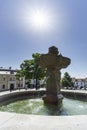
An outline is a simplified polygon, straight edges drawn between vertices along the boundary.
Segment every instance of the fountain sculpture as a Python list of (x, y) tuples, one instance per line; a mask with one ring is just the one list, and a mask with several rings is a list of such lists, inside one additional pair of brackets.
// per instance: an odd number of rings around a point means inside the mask
[(44, 104), (47, 105), (56, 105), (61, 106), (62, 101), (63, 97), (63, 96), (60, 92), (60, 84), (61, 74), (60, 70), (63, 68), (65, 68), (70, 64), (71, 60), (69, 58), (65, 57), (60, 54), (59, 53), (58, 49), (54, 46), (53, 46), (49, 48), (49, 52), (47, 54), (43, 54), (39, 57), (37, 62), (38, 64), (39, 65), (45, 68), (46, 68), (46, 76), (47, 80), (46, 85), (46, 95), (43, 96)]

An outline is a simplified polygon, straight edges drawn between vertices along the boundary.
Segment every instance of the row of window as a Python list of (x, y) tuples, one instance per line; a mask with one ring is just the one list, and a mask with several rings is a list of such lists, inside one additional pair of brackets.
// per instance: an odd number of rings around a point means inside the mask
[[(2, 89), (6, 89), (6, 85), (4, 83), (1, 88)], [(18, 84), (17, 87), (20, 88), (18, 87), (23, 87), (23, 84)], [(12, 85), (11, 83), (10, 85)], [(14, 84), (13, 85), (14, 87)]]
[[(11, 81), (15, 81), (16, 80), (15, 77), (10, 77), (9, 80)], [(7, 77), (2, 77), (1, 79), (2, 81), (6, 81), (7, 79)]]
[[(9, 81), (15, 81), (17, 79), (15, 77), (11, 77), (10, 76)], [(7, 79), (7, 77), (2, 77), (2, 81), (6, 81)], [(24, 78), (21, 78), (21, 82), (23, 79)]]

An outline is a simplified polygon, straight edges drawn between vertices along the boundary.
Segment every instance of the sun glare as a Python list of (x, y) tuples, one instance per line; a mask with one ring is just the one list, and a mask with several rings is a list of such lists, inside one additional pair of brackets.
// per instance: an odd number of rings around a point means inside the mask
[(45, 33), (50, 33), (57, 30), (59, 32), (65, 31), (64, 30), (64, 28), (66, 24), (66, 16), (60, 11), (56, 13), (52, 10), (49, 9), (45, 7), (38, 7), (30, 6), (32, 7), (26, 6), (27, 7), (22, 10), (21, 11), (21, 17), (20, 24), (21, 22), (20, 26), (27, 32), (29, 31), (33, 32), (37, 32), (38, 30), (38, 34), (40, 32), (42, 33), (47, 32)]
[(30, 22), (32, 26), (38, 29), (44, 29), (48, 27), (49, 25), (49, 18), (47, 17), (49, 17), (46, 13), (39, 10), (35, 11), (31, 12), (31, 13), (29, 17)]
[(41, 13), (38, 11), (39, 12), (35, 12), (34, 15), (33, 13), (31, 19), (33, 24), (35, 24), (33, 25), (40, 27), (38, 26), (42, 27), (40, 26), (45, 26), (47, 23), (47, 19), (46, 15)]
[(46, 31), (47, 32), (51, 32), (49, 31), (53, 29), (55, 24), (53, 24), (54, 22), (54, 18), (51, 11), (45, 8), (37, 8), (39, 9), (35, 8), (33, 8), (27, 9), (27, 7), (25, 11), (23, 11), (22, 16), (23, 20), (21, 21), (23, 26), (25, 29), (26, 30), (36, 31), (40, 32), (38, 31), (42, 32)]

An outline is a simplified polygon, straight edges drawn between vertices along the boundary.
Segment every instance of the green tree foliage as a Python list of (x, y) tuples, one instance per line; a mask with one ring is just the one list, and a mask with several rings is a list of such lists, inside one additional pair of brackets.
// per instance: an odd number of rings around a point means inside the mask
[(25, 76), (26, 81), (29, 83), (30, 81), (30, 79), (36, 79), (36, 86), (38, 84), (38, 80), (43, 79), (45, 75), (45, 69), (40, 66), (37, 65), (37, 59), (39, 58), (40, 54), (39, 53), (36, 53), (32, 54), (32, 59), (28, 60), (24, 60), (22, 64), (20, 66), (21, 69), (19, 70), (18, 71), (16, 75), (17, 79), (18, 78), (22, 76)]
[(65, 88), (72, 87), (73, 87), (72, 79), (68, 72), (66, 72), (65, 71), (64, 76), (61, 81), (62, 85), (62, 87), (67, 87)]
[(39, 59), (40, 54), (38, 53), (34, 53), (33, 55), (32, 53), (33, 61), (34, 61), (33, 68), (33, 79), (36, 79), (36, 86), (38, 84), (38, 80), (43, 79), (45, 76), (45, 69), (38, 65), (37, 62), (38, 57)]

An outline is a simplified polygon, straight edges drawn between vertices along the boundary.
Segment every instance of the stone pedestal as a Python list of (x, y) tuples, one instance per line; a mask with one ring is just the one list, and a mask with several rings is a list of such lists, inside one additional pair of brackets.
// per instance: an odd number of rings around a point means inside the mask
[(46, 96), (48, 95), (44, 95), (42, 98), (44, 101), (44, 105), (58, 105), (60, 107), (62, 103), (63, 97), (63, 95), (61, 94), (57, 94), (56, 96), (50, 95)]
[(53, 46), (49, 48), (49, 50), (48, 54), (42, 54), (39, 58), (37, 62), (38, 64), (39, 65), (46, 68), (46, 80), (47, 78), (46, 85), (46, 94), (43, 98), (44, 104), (58, 105), (59, 106), (61, 105), (63, 97), (61, 93), (60, 92), (60, 84), (61, 74), (60, 70), (63, 68), (66, 68), (70, 63), (70, 59), (61, 55), (58, 50), (55, 46)]

